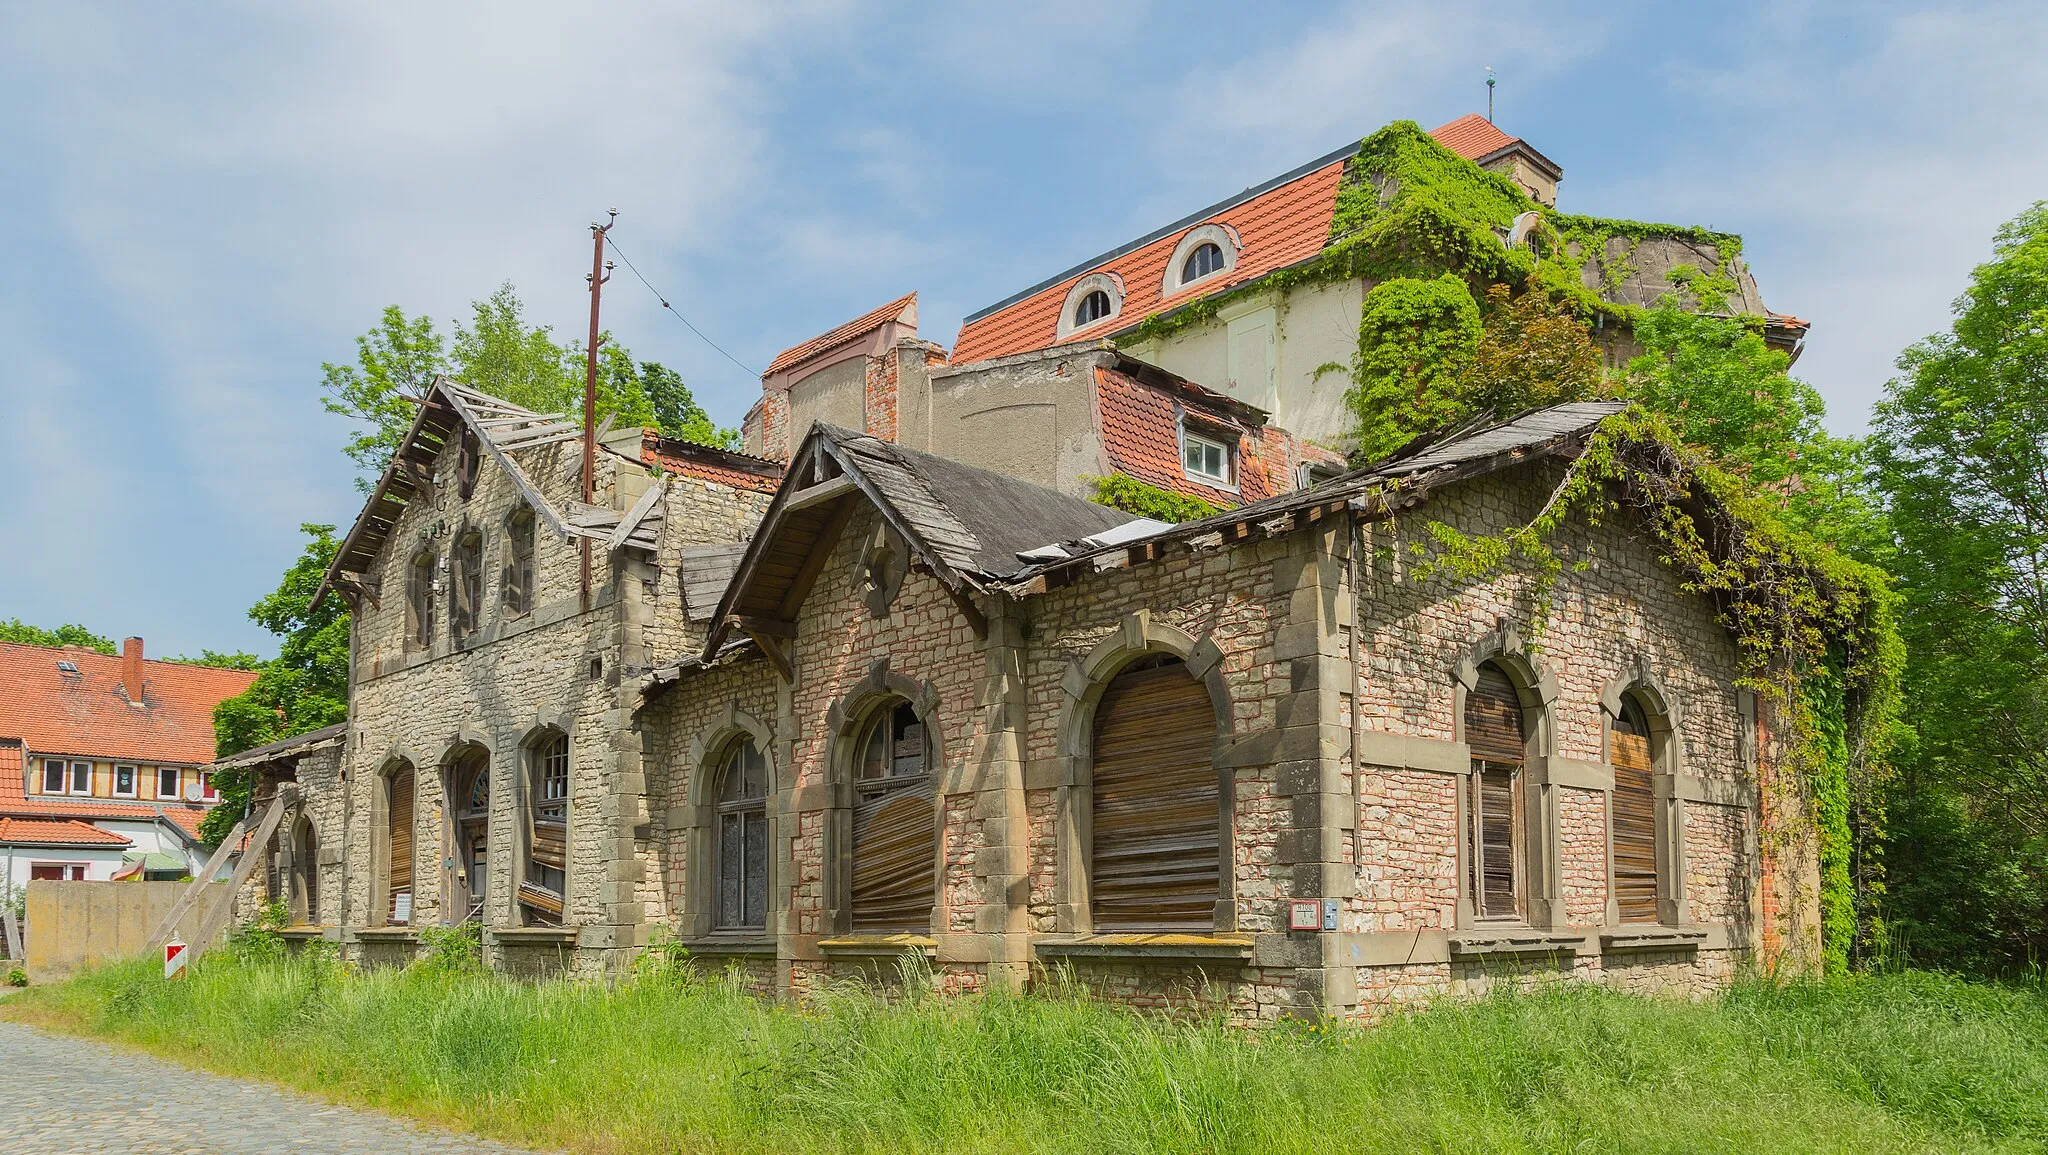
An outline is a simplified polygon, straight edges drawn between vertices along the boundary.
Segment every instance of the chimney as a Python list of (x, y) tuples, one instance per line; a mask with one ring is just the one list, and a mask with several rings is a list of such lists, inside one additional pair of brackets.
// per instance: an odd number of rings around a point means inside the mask
[(122, 682), (130, 704), (136, 706), (144, 706), (143, 689), (143, 640), (139, 636), (124, 639), (122, 655)]

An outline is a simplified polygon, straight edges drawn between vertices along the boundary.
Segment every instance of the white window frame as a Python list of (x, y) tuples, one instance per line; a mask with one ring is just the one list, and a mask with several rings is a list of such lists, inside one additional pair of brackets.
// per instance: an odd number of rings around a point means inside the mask
[[(1225, 439), (1192, 430), (1183, 422), (1180, 429), (1180, 452), (1183, 475), (1189, 481), (1212, 488), (1233, 492), (1238, 491), (1236, 454), (1237, 448)], [(1222, 462), (1221, 476), (1198, 471), (1189, 465), (1188, 452), (1191, 443), (1217, 448)]]
[(211, 772), (202, 770), (198, 775), (201, 802), (217, 802), (220, 796), (218, 791), (213, 785)]
[[(71, 761), (70, 766), (70, 779), (67, 792), (73, 795), (92, 796), (93, 761)], [(78, 783), (79, 773), (82, 768), (84, 772), (84, 785), (81, 790)]]
[[(1089, 274), (1076, 281), (1069, 289), (1062, 304), (1055, 335), (1057, 341), (1064, 341), (1078, 333), (1108, 330), (1122, 315), (1125, 291), (1121, 276), (1108, 270)], [(1095, 291), (1101, 291), (1107, 296), (1111, 307), (1109, 314), (1084, 324), (1076, 324), (1075, 317), (1077, 307), (1086, 296)]]
[[(63, 871), (64, 877), (53, 881), (89, 881), (89, 863), (66, 861), (37, 861), (31, 860), (29, 864), (30, 868), (30, 876), (31, 880), (37, 868), (56, 867)], [(73, 871), (77, 872), (77, 878), (70, 877)]]
[[(113, 796), (119, 798), (137, 798), (139, 794), (139, 783), (141, 771), (138, 766), (130, 764), (115, 764), (113, 768), (112, 785)], [(129, 774), (128, 786), (124, 793), (121, 784), (121, 777), (124, 770)]]
[[(42, 758), (42, 766), (41, 793), (45, 795), (61, 795), (68, 792), (70, 779), (69, 764), (67, 760), (54, 758)], [(50, 787), (49, 776), (52, 766), (56, 769), (58, 782), (55, 790)]]
[[(1233, 227), (1219, 222), (1197, 226), (1184, 235), (1178, 243), (1164, 271), (1161, 288), (1162, 296), (1172, 296), (1191, 286), (1227, 279), (1236, 269), (1242, 242)], [(1204, 244), (1215, 244), (1223, 257), (1223, 267), (1193, 280), (1187, 280), (1183, 276), (1187, 260)]]
[[(177, 767), (159, 766), (156, 772), (156, 798), (163, 799), (182, 800), (182, 769)], [(168, 795), (164, 791), (165, 775), (170, 775), (173, 785)]]

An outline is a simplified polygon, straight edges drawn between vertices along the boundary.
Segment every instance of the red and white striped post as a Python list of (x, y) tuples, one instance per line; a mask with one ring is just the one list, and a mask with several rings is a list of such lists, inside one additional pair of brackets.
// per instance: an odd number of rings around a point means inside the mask
[(187, 944), (174, 938), (164, 946), (164, 974), (166, 979), (179, 978), (185, 974), (187, 959)]

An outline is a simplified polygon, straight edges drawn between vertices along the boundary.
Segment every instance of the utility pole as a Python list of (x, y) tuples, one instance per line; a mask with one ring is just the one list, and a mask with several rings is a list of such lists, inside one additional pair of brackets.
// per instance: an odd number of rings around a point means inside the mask
[(1486, 81), (1488, 105), (1487, 119), (1491, 124), (1494, 119), (1494, 92), (1496, 81), (1492, 67), (1487, 65), (1487, 77)]
[[(589, 330), (586, 346), (586, 385), (583, 400), (582, 500), (587, 506), (595, 503), (596, 400), (595, 393), (597, 380), (601, 287), (608, 279), (608, 270), (612, 267), (604, 258), (606, 236), (618, 213), (611, 209), (607, 223), (590, 225), (594, 241), (593, 270), (588, 276), (591, 298)], [(581, 611), (587, 613), (592, 606), (592, 560), (591, 539), (585, 535), (581, 540)]]

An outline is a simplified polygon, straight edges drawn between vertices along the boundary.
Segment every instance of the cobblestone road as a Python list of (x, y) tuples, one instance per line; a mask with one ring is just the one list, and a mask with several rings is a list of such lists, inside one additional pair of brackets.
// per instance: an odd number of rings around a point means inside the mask
[(16, 1024), (0, 1022), (0, 1151), (12, 1155), (101, 1155), (105, 1153), (149, 1153), (153, 1155), (235, 1155), (282, 1152), (334, 1155), (449, 1155), (474, 1152), (511, 1153), (517, 1149), (447, 1132), (429, 1131), (376, 1114), (312, 1101), (260, 1084), (202, 1073), (158, 1059), (95, 1042), (42, 1033)]

